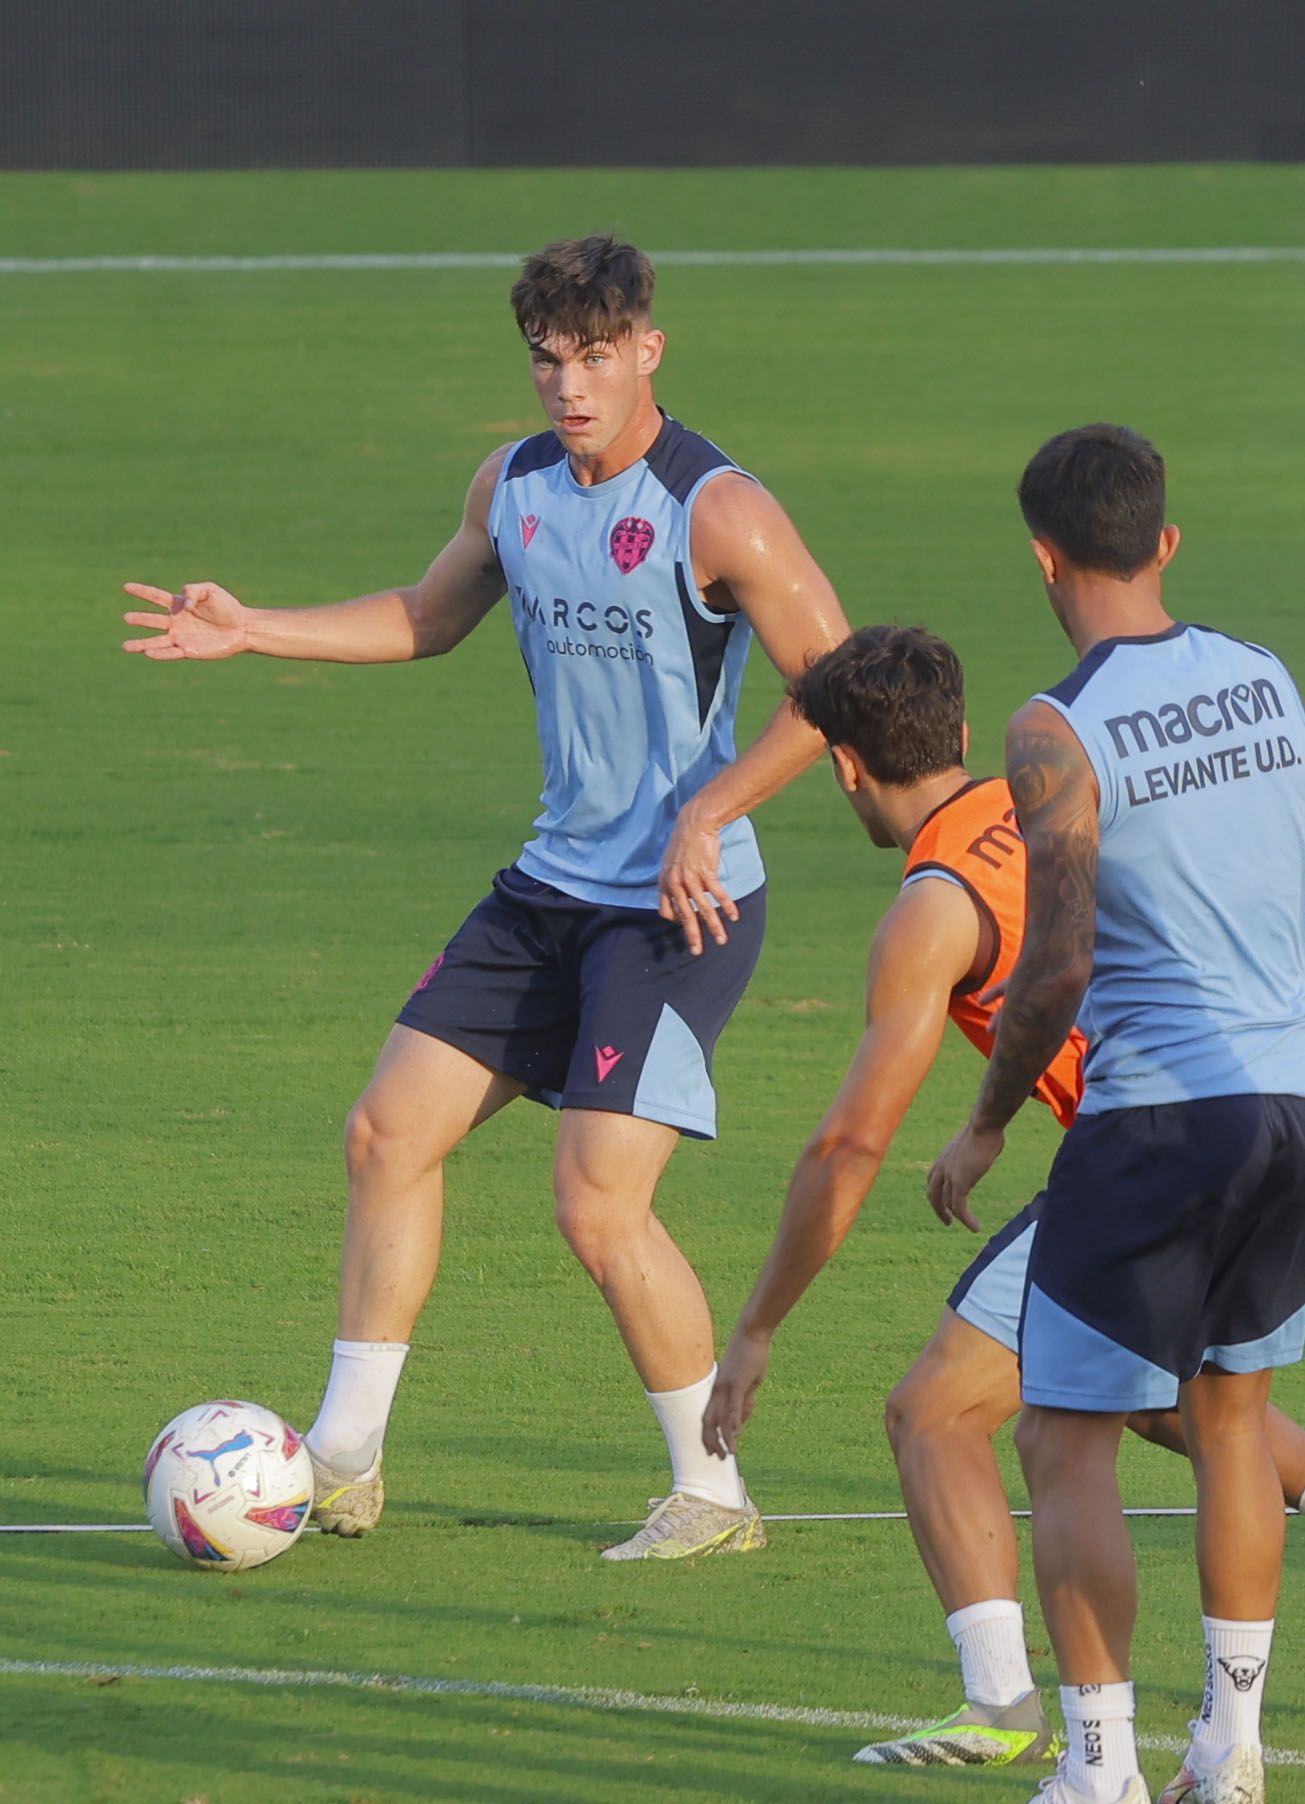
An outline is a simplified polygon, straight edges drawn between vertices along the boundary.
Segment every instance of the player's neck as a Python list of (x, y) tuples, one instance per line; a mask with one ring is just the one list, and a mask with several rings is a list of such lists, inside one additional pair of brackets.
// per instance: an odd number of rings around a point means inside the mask
[(882, 805), (885, 824), (902, 850), (909, 852), (921, 828), (929, 817), (973, 781), (968, 772), (960, 765), (902, 790)]
[(645, 388), (635, 413), (619, 435), (605, 448), (591, 456), (570, 454), (570, 468), (580, 486), (591, 486), (608, 480), (620, 474), (644, 457), (661, 432), (664, 420), (648, 384)]
[(1058, 585), (1052, 601), (1059, 620), (1080, 659), (1105, 640), (1152, 636), (1167, 631), (1176, 624), (1163, 605), (1159, 583), (1136, 578), (1131, 583), (1112, 578), (1086, 576)]

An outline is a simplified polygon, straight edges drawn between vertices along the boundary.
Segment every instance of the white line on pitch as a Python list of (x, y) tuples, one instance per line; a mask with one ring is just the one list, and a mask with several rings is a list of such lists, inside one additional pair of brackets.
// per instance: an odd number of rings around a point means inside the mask
[[(1305, 262), (1305, 246), (1218, 246), (1210, 247), (1116, 247), (858, 248), (652, 251), (650, 255), (657, 265), (693, 267), (933, 266), (948, 267), (981, 266), (1177, 264), (1256, 265)], [(340, 253), (253, 255), (156, 255), (0, 258), (0, 275), (27, 275), (97, 273), (224, 273), (294, 271), (438, 271), (515, 269), (521, 261), (516, 253), (478, 252), (433, 252), (429, 253)]]
[[(0, 1524), (0, 1534), (41, 1534), (130, 1533), (150, 1532), (149, 1523), (74, 1523), (70, 1524)], [(830, 1512), (779, 1514), (764, 1514), (762, 1520), (769, 1523), (848, 1522), (904, 1522), (909, 1519), (904, 1511), (883, 1511), (879, 1512)], [(1195, 1517), (1195, 1507), (1136, 1506), (1123, 1510), (1125, 1517), (1146, 1519)], [(596, 1528), (637, 1526), (641, 1518), (592, 1524)], [(520, 1523), (505, 1523), (497, 1517), (493, 1526), (518, 1526), (527, 1528), (540, 1525), (524, 1518)], [(1030, 1510), (1012, 1510), (1012, 1518), (1024, 1520), (1032, 1518)], [(474, 1518), (468, 1518), (462, 1526), (479, 1526)], [(1298, 1512), (1289, 1508), (1284, 1512), (1292, 1516)], [(310, 1524), (306, 1532), (312, 1532), (314, 1525)]]
[[(556, 1686), (327, 1670), (293, 1670), (24, 1660), (0, 1659), (0, 1675), (103, 1678), (130, 1678), (249, 1685), (265, 1688), (316, 1688), (355, 1689), (434, 1696), (463, 1696), (599, 1710), (691, 1715), (716, 1720), (749, 1720), (858, 1731), (900, 1731), (922, 1726), (922, 1719), (786, 1705), (715, 1700), (695, 1695), (670, 1696), (602, 1688)], [(1181, 1754), (1188, 1742), (1170, 1736), (1138, 1736), (1138, 1746), (1148, 1751)], [(1267, 1747), (1263, 1750), (1266, 1765), (1305, 1765), (1305, 1752)]]

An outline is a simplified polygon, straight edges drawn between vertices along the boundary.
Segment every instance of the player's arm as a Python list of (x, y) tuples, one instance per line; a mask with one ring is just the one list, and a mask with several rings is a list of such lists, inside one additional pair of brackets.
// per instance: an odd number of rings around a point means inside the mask
[[(748, 478), (721, 475), (706, 486), (694, 506), (692, 529), (694, 565), (700, 588), (711, 599), (718, 591), (748, 618), (769, 658), (787, 681), (799, 676), (810, 661), (842, 642), (850, 630), (835, 592), (776, 499)], [(691, 950), (702, 950), (702, 922), (718, 944), (727, 936), (720, 914), (737, 920), (737, 907), (718, 880), (720, 830), (770, 797), (816, 761), (827, 748), (821, 734), (799, 719), (785, 699), (758, 740), (683, 807), (667, 847), (661, 880), (660, 912), (666, 919), (679, 919)]]
[(968, 893), (948, 880), (930, 876), (908, 886), (883, 919), (872, 942), (867, 979), (867, 1027), (845, 1079), (794, 1168), (776, 1238), (721, 1362), (703, 1425), (704, 1443), (710, 1452), (733, 1451), (765, 1373), (772, 1339), (781, 1322), (844, 1240), (875, 1181), (898, 1126), (934, 1061), (946, 1024), (951, 991), (973, 967), (979, 938), (978, 915)]
[(460, 527), (417, 584), (327, 605), (301, 608), (250, 608), (214, 583), (189, 583), (175, 594), (135, 582), (124, 585), (127, 593), (167, 613), (129, 612), (123, 616), (128, 625), (151, 629), (152, 637), (126, 640), (122, 649), (160, 661), (227, 658), (246, 651), (285, 659), (312, 659), (356, 664), (400, 662), (447, 652), (465, 637), (501, 597), (506, 585), (488, 529), (489, 506), (505, 451), (499, 450), (480, 468), (469, 489)]
[(1092, 972), (1099, 842), (1099, 799), (1095, 777), (1081, 743), (1063, 718), (1044, 702), (1031, 702), (1012, 718), (1007, 735), (1008, 778), (1027, 850), (1026, 928), (1021, 955), (1008, 980), (994, 1049), (969, 1123), (942, 1152), (931, 1171), (926, 1186), (930, 1204), (945, 1223), (957, 1220), (978, 1231), (967, 1201), (970, 1191), (1001, 1154), (1005, 1128), (1061, 1047), (1077, 1017)]

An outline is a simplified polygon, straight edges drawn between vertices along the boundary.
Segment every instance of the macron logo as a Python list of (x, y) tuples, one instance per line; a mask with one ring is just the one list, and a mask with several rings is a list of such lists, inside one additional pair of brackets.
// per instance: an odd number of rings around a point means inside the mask
[(594, 1050), (598, 1082), (601, 1086), (624, 1056), (624, 1052), (614, 1049), (611, 1045), (601, 1048), (596, 1046)]
[(519, 517), (523, 545), (523, 549), (528, 548), (539, 526), (539, 517), (534, 514)]

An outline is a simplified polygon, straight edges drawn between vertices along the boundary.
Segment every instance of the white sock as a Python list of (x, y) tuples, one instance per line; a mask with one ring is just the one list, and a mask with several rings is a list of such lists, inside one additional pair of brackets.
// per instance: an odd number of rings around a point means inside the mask
[(305, 1437), (312, 1453), (322, 1462), (350, 1478), (369, 1475), (380, 1453), (393, 1400), (409, 1347), (403, 1343), (376, 1343), (335, 1339), (329, 1382), (316, 1420)]
[(1238, 1622), (1202, 1616), (1207, 1662), (1205, 1689), (1201, 1711), (1195, 1727), (1194, 1740), (1208, 1765), (1216, 1764), (1232, 1747), (1240, 1744), (1261, 1745), (1260, 1710), (1275, 1621)]
[(734, 1455), (722, 1457), (706, 1452), (702, 1439), (702, 1424), (717, 1372), (715, 1364), (702, 1380), (678, 1390), (645, 1393), (664, 1433), (672, 1467), (672, 1489), (732, 1508), (742, 1508), (746, 1498)]
[(992, 1599), (967, 1606), (947, 1616), (946, 1625), (960, 1658), (965, 1696), (969, 1703), (1005, 1707), (1036, 1688), (1027, 1659), (1022, 1608), (1016, 1600)]
[(1060, 1693), (1067, 1733), (1066, 1779), (1070, 1788), (1094, 1804), (1116, 1804), (1139, 1771), (1134, 1735), (1134, 1690), (1129, 1681), (1097, 1685), (1061, 1686)]

